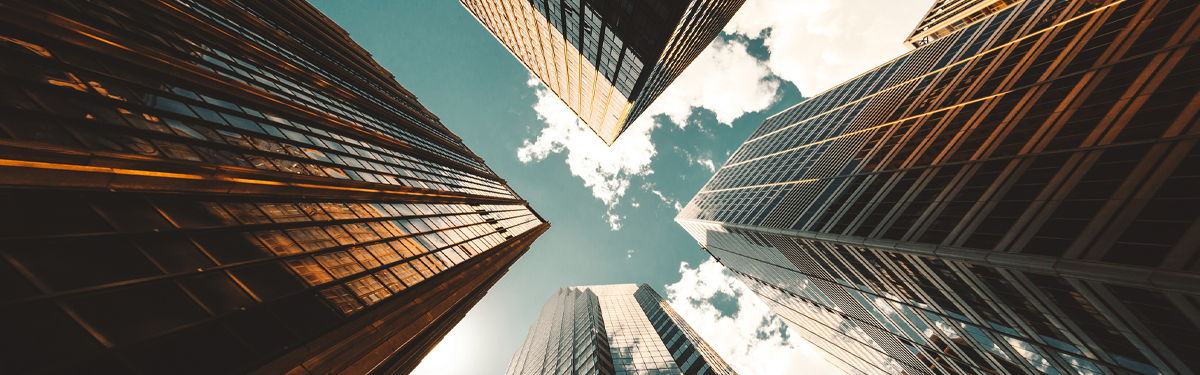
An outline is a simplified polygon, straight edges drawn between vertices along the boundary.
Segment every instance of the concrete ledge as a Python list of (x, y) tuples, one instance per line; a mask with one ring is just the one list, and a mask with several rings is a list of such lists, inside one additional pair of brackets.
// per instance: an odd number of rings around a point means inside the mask
[(900, 252), (926, 256), (936, 256), (937, 246), (935, 245), (922, 243), (908, 242), (898, 242), (893, 248)]
[(986, 259), (988, 263), (1001, 267), (1008, 268), (1022, 268), (1044, 270), (1040, 272), (1055, 272), (1055, 265), (1059, 260), (1055, 258), (1043, 257), (1039, 257), (1010, 253), (991, 252)]
[(837, 241), (840, 236), (838, 235), (820, 232), (816, 232), (814, 239), (820, 240), (831, 241)]
[(941, 258), (963, 261), (981, 264), (988, 264), (987, 257), (992, 253), (988, 251), (968, 248), (948, 247), (939, 246), (936, 251), (936, 255)]
[(1133, 267), (1113, 264), (1072, 260), (1062, 260), (1053, 267), (1059, 274), (1070, 277), (1094, 280), (1102, 280), (1125, 284), (1137, 284), (1152, 285), (1149, 280), (1154, 271), (1153, 269), (1138, 267)]
[(862, 241), (863, 245), (881, 249), (894, 249), (899, 243), (898, 241), (879, 239), (871, 239), (869, 238)]
[(1149, 281), (1150, 283), (1163, 289), (1173, 290), (1190, 294), (1200, 295), (1200, 275), (1168, 271), (1157, 271), (1150, 275)]

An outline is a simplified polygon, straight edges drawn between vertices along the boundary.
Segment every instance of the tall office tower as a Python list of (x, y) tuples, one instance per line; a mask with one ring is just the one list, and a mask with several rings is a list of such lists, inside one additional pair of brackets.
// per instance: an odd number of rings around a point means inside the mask
[(746, 0), (660, 0), (640, 1), (618, 0), (459, 0), (519, 60), (579, 116), (607, 145), (611, 145), (693, 60), (703, 51)]
[(0, 3), (0, 353), (0, 372), (9, 374), (406, 374), (455, 325), (549, 225), (332, 21), (301, 0), (46, 0)]
[(525, 342), (510, 362), (506, 375), (555, 375), (559, 374), (600, 375), (732, 375), (736, 374), (649, 285), (620, 284), (613, 285), (560, 288), (544, 306), (538, 319), (530, 329)]
[(1019, 2), (1021, 0), (937, 0), (905, 41), (905, 45), (911, 49), (920, 47), (946, 36), (963, 27)]
[(765, 120), (678, 216), (677, 221), (706, 249), (753, 288), (794, 329), (824, 351), (831, 362), (853, 374), (1186, 374), (1200, 372), (1200, 220), (1199, 168), (1200, 56), (1200, 2), (1147, 0), (1077, 1), (1025, 0), (984, 18)]

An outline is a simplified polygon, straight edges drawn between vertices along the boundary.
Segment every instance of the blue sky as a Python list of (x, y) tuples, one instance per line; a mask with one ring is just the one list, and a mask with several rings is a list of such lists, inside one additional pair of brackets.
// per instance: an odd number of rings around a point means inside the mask
[(340, 25), (444, 123), (551, 223), (552, 227), (425, 360), (415, 374), (502, 374), (546, 300), (561, 286), (646, 282), (663, 294), (740, 374), (833, 373), (808, 345), (789, 335), (781, 322), (702, 250), (672, 219), (764, 118), (800, 102), (804, 94), (815, 94), (904, 53), (900, 42), (932, 2), (928, 0), (900, 0), (889, 2), (901, 12), (866, 1), (806, 1), (750, 0), (714, 43), (610, 149), (574, 119), (570, 111), (540, 83), (456, 1), (313, 0), (313, 4)]

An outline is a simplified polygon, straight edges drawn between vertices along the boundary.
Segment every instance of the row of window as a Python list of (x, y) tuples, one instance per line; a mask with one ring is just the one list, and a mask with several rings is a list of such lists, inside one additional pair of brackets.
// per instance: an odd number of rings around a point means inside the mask
[[(846, 321), (865, 328), (864, 323), (877, 327), (874, 332), (889, 332), (912, 348), (938, 347), (931, 333), (951, 341), (969, 339), (975, 343), (961, 348), (957, 360), (971, 357), (971, 349), (984, 356), (972, 359), (975, 367), (997, 362), (1004, 367), (1018, 362), (1013, 358), (1024, 358), (1028, 365), (1047, 373), (1101, 373), (1100, 367), (1117, 366), (1147, 374), (1156, 374), (1147, 355), (1183, 357), (1195, 350), (1183, 341), (1165, 335), (1173, 352), (1150, 352), (1134, 338), (1113, 334), (1114, 317), (1097, 309), (1095, 299), (1056, 278), (912, 257), (866, 249), (781, 238), (747, 232), (732, 234), (710, 233), (708, 249), (727, 266), (776, 289), (774, 299), (805, 318), (792, 322), (811, 327), (810, 321), (828, 327), (846, 326)], [(1163, 327), (1144, 334), (1160, 335), (1164, 332), (1197, 330), (1176, 310), (1168, 309), (1173, 303), (1139, 302), (1153, 307)], [(774, 246), (785, 242), (812, 259), (809, 268), (793, 266)], [(1035, 286), (1047, 295), (1064, 288), (1076, 297), (1052, 297), (1053, 301), (1031, 299), (1028, 289)], [(932, 359), (936, 354), (923, 349), (914, 351)], [(884, 344), (879, 340), (862, 340), (866, 343)], [(879, 334), (866, 334), (866, 338), (880, 338)], [(820, 310), (841, 312), (830, 316)], [(1056, 305), (1051, 309), (1040, 307), (1048, 303)], [(1036, 282), (1019, 281), (1024, 276)], [(862, 337), (863, 333), (843, 333)], [(889, 352), (890, 357), (902, 358)]]
[[(274, 353), (369, 305), (376, 304), (541, 223), (522, 205), (493, 205), (485, 207), (456, 204), (418, 204), (293, 201), (257, 201), (234, 198), (208, 199), (160, 194), (133, 194), (7, 191), (0, 198), (6, 210), (0, 235), (5, 261), (0, 263), (0, 278), (7, 281), (0, 300), (13, 303), (3, 313), (9, 339), (28, 344), (4, 361), (5, 367), (21, 373), (54, 360), (81, 358), (103, 350), (104, 346), (133, 347), (155, 337), (165, 337), (176, 346), (174, 331), (237, 336), (262, 346), (246, 351)], [(506, 226), (482, 215), (495, 216), (524, 223)], [(236, 356), (214, 362), (211, 366), (239, 363)], [(12, 323), (30, 327), (14, 329)]]
[[(60, 57), (96, 69), (103, 69), (139, 83), (109, 76), (100, 76), (93, 70), (64, 71), (54, 66), (67, 67), (55, 60), (36, 61), (3, 59), (0, 69), (12, 76), (34, 79), (56, 87), (66, 87), (118, 102), (81, 98), (63, 98), (63, 94), (45, 86), (32, 87), (27, 91), (12, 87), (5, 89), (6, 104), (17, 108), (38, 110), (83, 120), (88, 126), (66, 126), (75, 137), (68, 135), (55, 124), (40, 118), (16, 118), (6, 124), (12, 134), (26, 135), (27, 139), (76, 146), (79, 142), (69, 142), (74, 137), (91, 148), (194, 161), (204, 161), (317, 176), (394, 184), (506, 197), (512, 195), (498, 183), (394, 153), (370, 143), (363, 142), (178, 87), (172, 87), (147, 77), (133, 77), (119, 65), (98, 62), (60, 51), (52, 51), (22, 40), (7, 38), (2, 42), (10, 48), (42, 58)], [(257, 151), (253, 154), (242, 151), (247, 149)]]
[[(1189, 78), (1197, 69), (1182, 63), (1162, 72), (1169, 77), (1168, 93), (1152, 93), (1164, 101), (1133, 110), (1118, 105), (1154, 56), (1140, 56), (1107, 68), (1093, 78), (1100, 83), (1075, 99), (1069, 109), (1063, 101), (1082, 84), (1082, 74), (1069, 74), (1070, 66), (1042, 92), (1022, 87), (994, 98), (923, 114), (867, 133), (857, 159), (843, 168), (842, 175), (852, 174), (854, 167), (869, 171), (919, 167), (977, 159), (983, 156), (1002, 157), (1030, 151), (1030, 144), (1044, 144), (1038, 152), (1091, 146), (1082, 142), (1103, 129), (1099, 122), (1115, 110), (1137, 111), (1136, 121), (1124, 122), (1113, 142), (1138, 142), (1179, 133), (1180, 115), (1200, 85)], [(727, 164), (683, 213), (704, 220), (751, 222), (755, 224), (780, 204), (779, 196), (753, 184), (781, 181), (800, 182), (786, 187), (790, 190), (817, 186), (823, 192), (806, 196), (813, 203), (795, 228), (884, 238), (942, 242), (958, 226), (975, 199), (987, 198), (975, 186), (988, 186), (1000, 176), (950, 164), (941, 169), (826, 179), (820, 183), (800, 181), (800, 175), (818, 167), (799, 162), (831, 154), (814, 146), (779, 155)], [(1032, 239), (1000, 242), (1027, 209), (1037, 209), (1038, 194), (1058, 169), (1017, 167), (1007, 194), (991, 198), (1000, 202), (978, 226), (951, 244), (980, 248), (1011, 245), (1035, 254), (1057, 256), (1064, 254), (1137, 163), (1149, 148), (1133, 145), (1103, 150), (1113, 160), (1084, 165), (1089, 176), (1066, 190), (1071, 192), (1065, 203), (1046, 208), (1050, 218)], [(1028, 38), (1008, 48), (1015, 50), (1000, 62), (997, 51), (921, 79), (907, 101), (895, 111), (901, 117), (925, 111), (944, 96), (945, 105), (955, 103), (956, 97), (988, 95), (999, 86), (1000, 79), (980, 80), (979, 73), (985, 66), (1000, 65), (992, 74), (1003, 77), (1022, 60), (1029, 65), (1021, 77), (1040, 76), (1054, 57), (1065, 53), (1064, 46), (1082, 31), (1082, 26), (1104, 12), (1063, 24), (1045, 38)], [(1172, 241), (1178, 241), (1195, 217), (1180, 217), (1164, 221), (1147, 235), (1138, 237), (1152, 219), (1147, 216), (1136, 226), (1118, 229), (1129, 233), (1121, 245), (1101, 250), (1108, 260), (1154, 267), (1171, 256)], [(968, 52), (982, 47), (989, 29), (1004, 30), (995, 43), (1013, 38), (1009, 33), (1035, 14), (1028, 2), (1007, 26), (997, 17), (967, 31), (980, 31), (981, 37), (968, 38), (966, 33), (951, 42)], [(1128, 23), (1141, 2), (1118, 3), (1100, 28)], [(1155, 24), (1178, 25), (1191, 5), (1173, 2), (1161, 10), (1166, 20), (1155, 19)], [(957, 194), (938, 196), (957, 172), (959, 184), (970, 179)], [(1025, 162), (1046, 163), (1065, 168), (1071, 165), (1063, 154)], [(1058, 18), (1067, 8), (1051, 4), (1037, 22)], [(1193, 200), (1166, 191), (1172, 203), (1191, 205)], [(1038, 40), (1045, 45), (1035, 57), (1022, 54)], [(1161, 38), (1138, 34), (1136, 44), (1161, 43)], [(789, 226), (798, 211), (784, 215)], [(985, 82), (981, 87), (962, 89), (973, 82)], [(1019, 111), (1022, 117), (1006, 120), (1007, 115)], [(936, 212), (926, 211), (941, 204), (947, 208)], [(773, 133), (756, 139), (772, 139)], [(1022, 100), (1033, 101), (1018, 108)]]
[[(704, 345), (695, 345), (685, 336), (681, 328), (675, 324), (676, 317), (669, 314), (661, 307), (665, 304), (659, 296), (646, 286), (642, 286), (635, 295), (647, 318), (653, 326), (667, 349), (672, 355), (680, 369), (685, 375), (715, 375), (720, 373), (709, 365), (703, 356), (701, 351), (709, 348), (700, 348)], [(709, 349), (704, 354), (715, 356)]]
[[(630, 47), (617, 37), (611, 25), (604, 23), (598, 14), (588, 5), (581, 7), (564, 5), (555, 0), (547, 3), (536, 1), (531, 3), (534, 9), (527, 9), (523, 1), (511, 6), (520, 9), (515, 15), (496, 10), (502, 4), (490, 3), (483, 4), (469, 3), (468, 8), (522, 60), (576, 111), (587, 124), (604, 137), (617, 130), (620, 115), (625, 108), (633, 86), (642, 72), (642, 63)], [(575, 60), (581, 57), (588, 62), (582, 66), (593, 68), (577, 71)], [(534, 48), (539, 45), (557, 45), (553, 48)], [(577, 37), (581, 31), (585, 38)], [(576, 49), (581, 56), (571, 52)]]
[(538, 319), (531, 328), (525, 343), (514, 356), (506, 372), (510, 375), (556, 373), (568, 373), (588, 375), (612, 375), (613, 371), (604, 327), (596, 295), (587, 289), (565, 288), (558, 291), (547, 303)]
[[(394, 136), (430, 149), (437, 149), (445, 156), (482, 170), (487, 169), (470, 157), (457, 154), (392, 125), (378, 127), (379, 120), (367, 121), (361, 118), (365, 114), (325, 95), (331, 89), (310, 87), (305, 83), (311, 78), (290, 79), (288, 74), (271, 70), (268, 64), (252, 65), (243, 60), (250, 57), (242, 54), (242, 59), (234, 58), (195, 40), (212, 40), (202, 35), (193, 37), (194, 28), (189, 27), (174, 27), (175, 22), (162, 22), (145, 23), (141, 20), (158, 17), (150, 14), (134, 14), (132, 9), (118, 9), (103, 2), (80, 4), (56, 1), (57, 11), (71, 16), (92, 26), (143, 41), (168, 47), (165, 52), (179, 51), (184, 59), (191, 60), (199, 67), (223, 74), (234, 80), (278, 93), (280, 89), (289, 94), (302, 95), (308, 99), (321, 98), (323, 102), (318, 109), (332, 115), (340, 114), (344, 119), (359, 118), (356, 122), (375, 127), (376, 131)], [(201, 14), (237, 33), (247, 32), (242, 36), (253, 37), (258, 43), (295, 63), (323, 72), (309, 62), (280, 47), (273, 42), (238, 26), (219, 14), (213, 13), (201, 5), (192, 3)], [(408, 118), (419, 126), (427, 126), (401, 111), (393, 109), (393, 114)], [(343, 84), (342, 89), (355, 91), (359, 88), (342, 81), (336, 81)], [(271, 77), (283, 86), (278, 86), (261, 78), (259, 74)], [(219, 54), (227, 61), (237, 62), (231, 66), (213, 57)], [(238, 74), (230, 75), (229, 71), (214, 68), (219, 65), (232, 70)], [(361, 97), (371, 100), (379, 99), (359, 92)], [(297, 101), (302, 105), (313, 105), (304, 101)], [(270, 83), (269, 87), (262, 82)]]
[[(450, 136), (444, 127), (432, 125), (436, 121), (413, 99), (394, 94), (392, 89), (381, 87), (373, 78), (363, 76), (357, 69), (349, 67), (337, 58), (333, 58), (320, 48), (315, 48), (312, 44), (266, 17), (259, 15), (255, 9), (244, 4), (239, 4), (240, 8), (270, 26), (274, 32), (279, 32), (294, 42), (302, 46), (309, 51), (323, 57), (324, 62), (336, 65), (365, 83), (405, 105), (408, 111), (416, 112), (423, 117), (419, 120), (406, 111), (396, 107), (361, 89), (356, 85), (315, 64), (291, 50), (280, 46), (268, 38), (263, 37), (244, 25), (210, 9), (199, 2), (181, 0), (180, 2), (205, 17), (240, 35), (245, 39), (252, 40), (268, 48), (279, 57), (284, 57), (290, 62), (302, 65), (309, 72), (317, 73), (326, 79), (333, 81), (340, 88), (354, 92), (358, 97), (368, 100), (401, 117), (431, 132), (445, 141), (464, 148), (461, 143)], [(397, 135), (408, 141), (415, 140), (428, 146), (437, 148), (441, 147), (408, 133), (397, 133), (391, 127), (378, 125), (378, 121), (369, 121), (370, 116), (341, 101), (334, 100), (322, 94), (322, 88), (308, 92), (327, 100), (322, 103), (324, 107), (373, 127), (387, 134)], [(243, 73), (260, 71), (268, 75), (272, 75), (267, 71), (238, 59), (231, 59), (241, 64), (245, 70), (232, 69), (244, 77), (257, 78)], [(303, 88), (303, 81), (279, 80), (294, 88)], [(210, 51), (227, 56), (216, 50), (204, 48)], [(269, 86), (273, 84), (255, 79)], [(243, 81), (252, 85), (254, 81)], [(254, 84), (260, 88), (269, 89), (261, 86)]]

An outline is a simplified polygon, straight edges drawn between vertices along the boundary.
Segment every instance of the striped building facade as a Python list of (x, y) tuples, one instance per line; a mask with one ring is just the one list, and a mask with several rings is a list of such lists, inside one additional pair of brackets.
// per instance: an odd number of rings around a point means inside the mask
[(572, 287), (559, 289), (544, 306), (538, 319), (530, 329), (525, 342), (510, 362), (506, 375), (547, 375), (568, 374), (591, 375), (737, 375), (672, 308), (669, 304), (648, 285), (621, 284), (613, 285)]
[(549, 226), (479, 158), (333, 22), (302, 0), (48, 1), (0, 3), (0, 253), (0, 372), (11, 374), (406, 374), (466, 313)]
[(675, 219), (704, 247), (743, 280), (798, 332), (823, 350), (831, 362), (853, 374), (1188, 374), (1200, 371), (1200, 191), (1193, 188), (1200, 179), (1200, 47), (1200, 8), (1195, 1), (1145, 0), (1076, 1), (1024, 0), (966, 24), (902, 56), (765, 120)]

